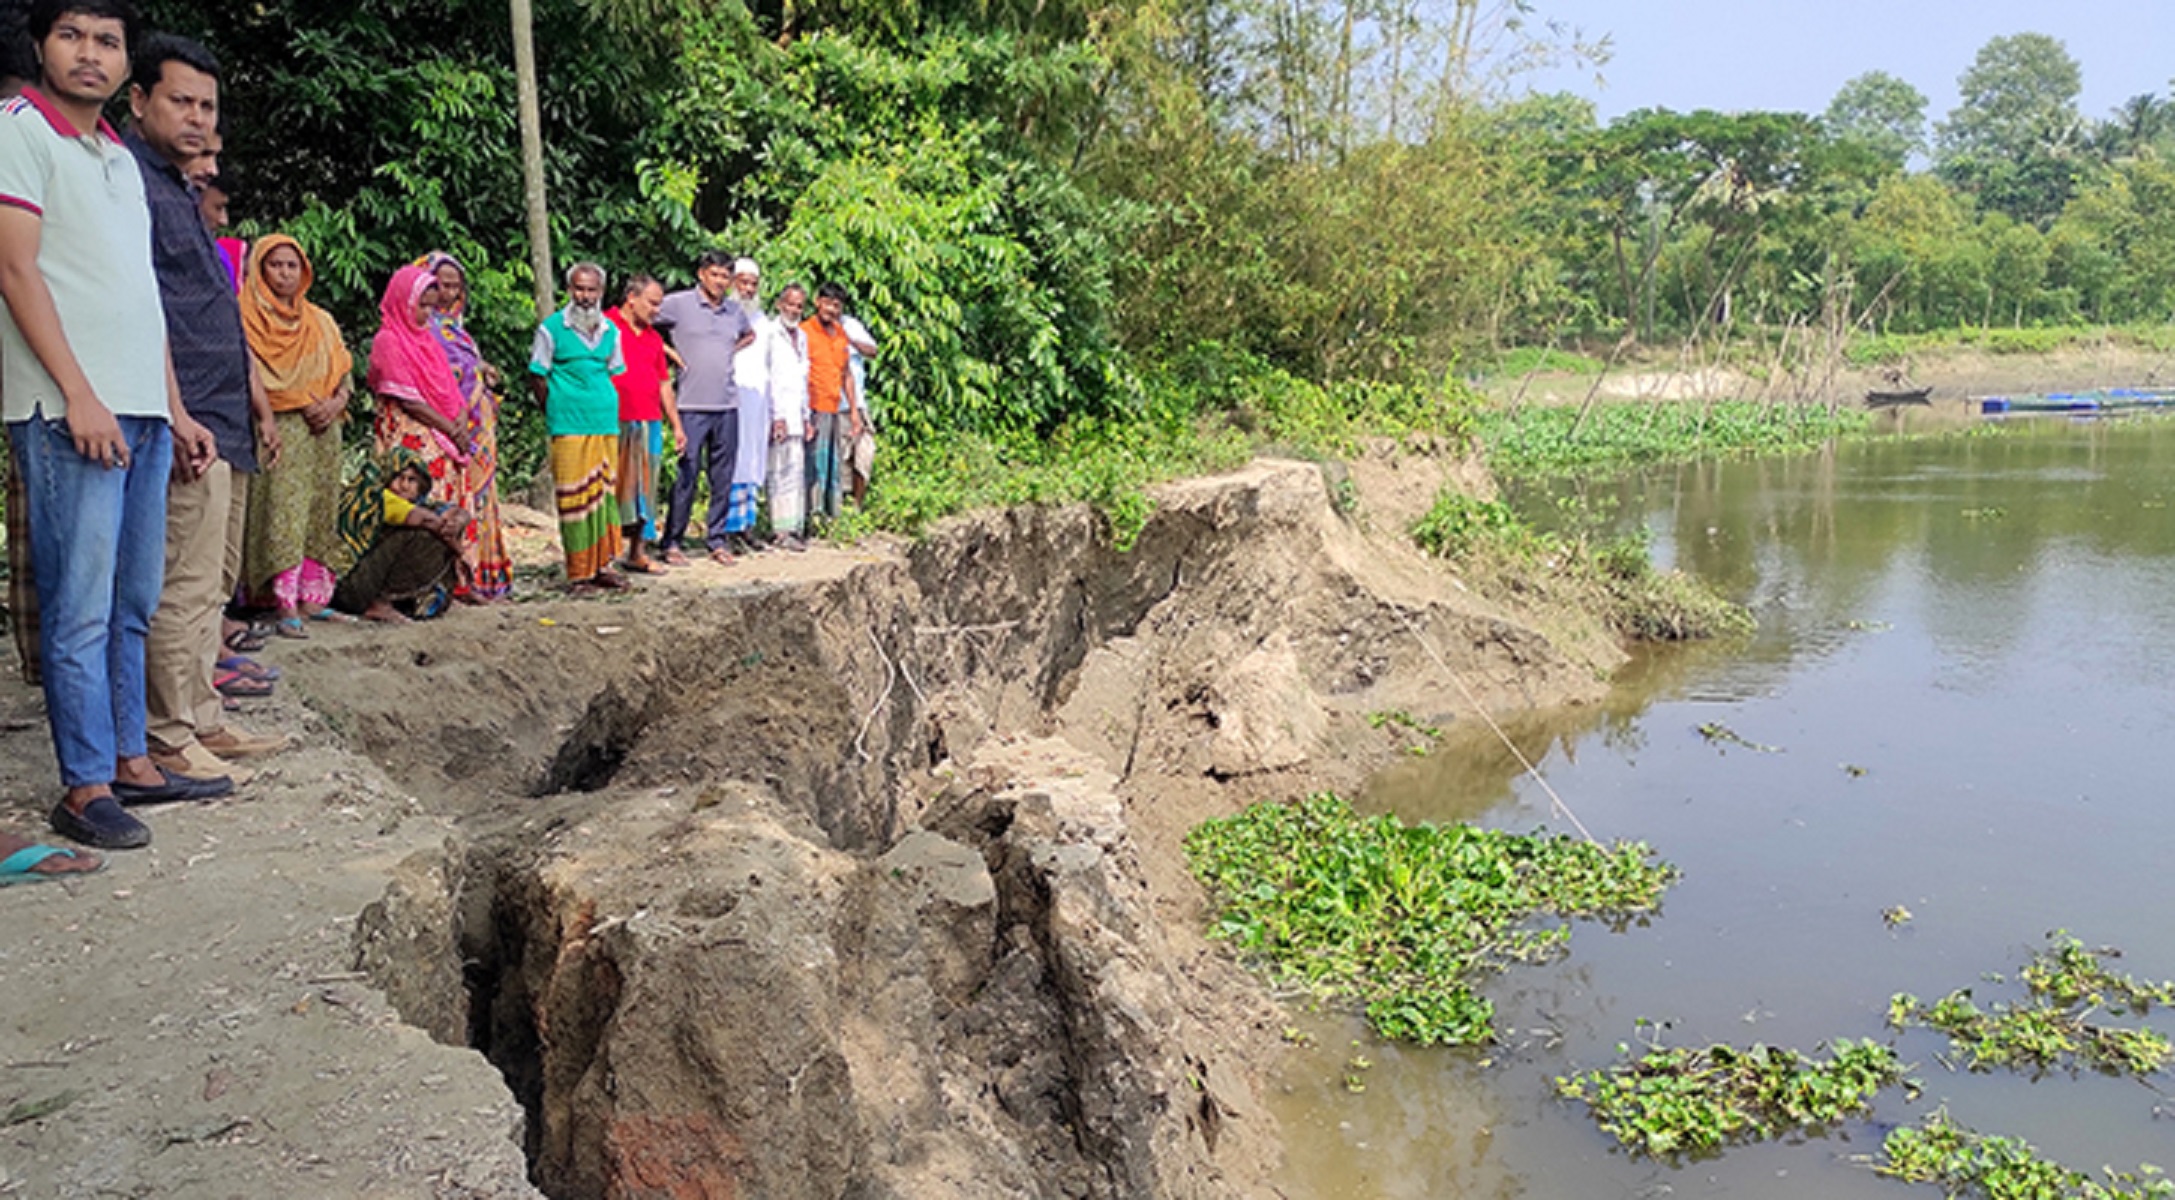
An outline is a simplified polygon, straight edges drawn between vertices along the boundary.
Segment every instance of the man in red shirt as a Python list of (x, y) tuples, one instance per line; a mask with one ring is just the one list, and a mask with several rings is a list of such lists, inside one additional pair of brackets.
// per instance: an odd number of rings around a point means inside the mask
[(655, 466), (662, 453), (663, 430), (669, 425), (676, 454), (684, 454), (686, 438), (676, 404), (665, 344), (653, 322), (665, 295), (661, 283), (647, 274), (634, 275), (627, 283), (622, 304), (605, 314), (619, 329), (621, 351), (627, 370), (613, 379), (619, 395), (621, 428), (617, 497), (627, 551), (623, 566), (627, 571), (649, 574), (663, 569), (645, 551), (645, 542), (656, 540)]
[(818, 288), (815, 315), (802, 324), (808, 345), (810, 423), (807, 432), (811, 514), (827, 524), (838, 516), (848, 475), (853, 444), (863, 429), (862, 405), (850, 368), (850, 338), (842, 321), (847, 295), (842, 285), (828, 281)]

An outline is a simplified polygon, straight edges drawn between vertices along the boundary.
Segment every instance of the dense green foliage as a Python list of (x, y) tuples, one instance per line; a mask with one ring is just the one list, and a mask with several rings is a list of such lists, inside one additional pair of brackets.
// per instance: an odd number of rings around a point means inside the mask
[(2175, 1196), (2175, 1184), (2158, 1169), (2147, 1165), (2135, 1173), (2107, 1171), (2107, 1183), (2045, 1159), (2023, 1139), (1978, 1134), (1955, 1123), (1943, 1108), (1927, 1116), (1919, 1125), (1898, 1127), (1885, 1137), (1877, 1170), (1882, 1174), (1909, 1182), (1928, 1183), (1943, 1187), (1950, 1197), (1995, 1200), (2166, 1200)]
[(1605, 847), (1564, 836), (1518, 835), (1470, 826), (1407, 825), (1390, 816), (1362, 818), (1343, 800), (1323, 793), (1293, 805), (1263, 804), (1199, 826), (1185, 841), (1191, 867), (1221, 908), (1213, 931), (1278, 978), (1327, 997), (1356, 1002), (1381, 1036), (1430, 1044), (1470, 1044), (1488, 1039), (1493, 1007), (1471, 989), (1482, 972), (1556, 953), (1569, 938), (1567, 926), (1530, 927), (1534, 915), (1624, 915), (1654, 909), (1676, 873), (1636, 842)]
[[(1069, 424), (1210, 419), (1292, 382), (1388, 390), (1365, 404), (1439, 403), (1456, 366), (1522, 346), (1607, 347), (1621, 340), (1835, 348), (1857, 334), (2167, 319), (2175, 305), (2175, 123), (2153, 95), (2106, 119), (2048, 131), (2075, 104), (2064, 52), (2024, 37), (1992, 44), (1966, 75), (1974, 103), (1924, 138), (1923, 98), (1884, 76), (1853, 80), (1825, 115), (1637, 112), (1602, 125), (1586, 103), (1558, 95), (1508, 99), (1521, 69), (1607, 53), (1514, 6), (1419, 0), (1360, 6), (1317, 0), (1141, 0), (1137, 3), (826, 0), (537, 0), (555, 254), (685, 282), (695, 253), (713, 245), (762, 257), (772, 290), (790, 279), (844, 281), (884, 346), (872, 381), (894, 447), (969, 438), (1010, 455)], [(359, 342), (374, 321), (375, 293), (395, 265), (439, 246), (475, 269), (477, 321), (491, 357), (516, 360), (529, 322), (507, 8), (499, 1), (211, 4), (148, 0), (152, 23), (202, 37), (226, 60), (227, 160), (243, 232), (286, 228), (312, 249), (324, 299)], [(2000, 147), (2034, 147), (2013, 178), (1988, 175)], [(1907, 153), (1929, 145), (1936, 170), (1912, 174)]]
[(1879, 1089), (1901, 1080), (1904, 1070), (1890, 1049), (1870, 1040), (1839, 1039), (1827, 1060), (1814, 1060), (1788, 1049), (1757, 1045), (1742, 1049), (1719, 1044), (1697, 1049), (1651, 1049), (1614, 1066), (1557, 1078), (1558, 1094), (1587, 1103), (1602, 1129), (1631, 1149), (1656, 1157), (1715, 1150), (1735, 1142), (1765, 1139), (1862, 1115)]

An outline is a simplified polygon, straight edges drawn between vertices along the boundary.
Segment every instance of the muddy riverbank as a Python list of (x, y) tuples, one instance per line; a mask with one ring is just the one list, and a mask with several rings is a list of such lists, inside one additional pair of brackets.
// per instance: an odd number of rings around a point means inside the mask
[[(0, 1194), (474, 1196), (551, 1196), (1266, 1196), (1280, 1141), (1259, 1097), (1282, 1027), (1260, 988), (1208, 942), (1179, 841), (1199, 819), (1256, 800), (1351, 784), (1401, 751), (1368, 714), (1403, 710), (1430, 722), (1598, 699), (1619, 653), (1589, 613), (1510, 614), (1479, 598), (1397, 535), (1412, 510), (1463, 469), (1385, 449), (1350, 468), (1357, 510), (1334, 509), (1321, 467), (1281, 461), (1167, 487), (1135, 550), (1120, 555), (1088, 509), (1016, 510), (957, 519), (915, 545), (881, 544), (688, 568), (615, 600), (543, 598), (399, 630), (324, 628), (267, 652), (289, 677), (246, 721), (298, 737), (236, 800), (150, 815), (159, 840), (87, 881), (8, 890), (0, 964), (10, 1002), (0, 1039)], [(35, 692), (0, 684), (0, 821), (40, 827), (51, 769)]]

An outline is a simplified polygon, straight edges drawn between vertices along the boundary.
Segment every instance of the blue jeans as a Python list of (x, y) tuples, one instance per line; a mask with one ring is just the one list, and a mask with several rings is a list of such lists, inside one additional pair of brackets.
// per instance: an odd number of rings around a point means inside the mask
[(15, 467), (22, 474), (27, 494), (42, 643), (40, 657), (49, 722), (64, 785), (73, 788), (111, 782), (117, 760), (146, 754), (145, 637), (160, 595), (164, 567), (167, 483), (173, 462), (169, 423), (158, 418), (118, 417), (132, 460), (126, 469), (107, 468), (78, 455), (65, 422), (34, 419), (9, 425)]
[(682, 410), (681, 417), (687, 440), (686, 452), (678, 459), (661, 545), (668, 550), (679, 548), (690, 522), (696, 493), (698, 464), (703, 467), (710, 483), (705, 542), (713, 550), (727, 545), (729, 501), (737, 454), (739, 413), (735, 410), (716, 412)]

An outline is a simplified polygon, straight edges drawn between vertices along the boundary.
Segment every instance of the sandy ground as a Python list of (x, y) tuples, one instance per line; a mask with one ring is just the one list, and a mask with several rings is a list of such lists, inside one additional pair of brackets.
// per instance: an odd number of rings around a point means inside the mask
[[(383, 893), (391, 867), (412, 852), (444, 841), (458, 806), (452, 796), (410, 796), (285, 690), (235, 714), (246, 728), (291, 734), (297, 747), (258, 761), (259, 776), (230, 800), (143, 810), (156, 835), (151, 848), (113, 854), (106, 872), (82, 880), (0, 889), (0, 1197), (529, 1196), (519, 1144), (520, 1111), (496, 1073), (475, 1052), (438, 1045), (400, 1021), (354, 971), (350, 939), (357, 914)], [(310, 643), (274, 642), (258, 657), (273, 664), (295, 649), (374, 640), (426, 647), (434, 632), (484, 639), (513, 621), (612, 626), (614, 600), (569, 600), (547, 583), (555, 545), (542, 514), (515, 510), (511, 522), (523, 579), (513, 604), (465, 610), (405, 630), (312, 625)], [(57, 789), (41, 698), (10, 669), (0, 675), (0, 827), (41, 834)], [(765, 553), (728, 568), (705, 562), (639, 584), (644, 588), (702, 588), (841, 575), (884, 550), (818, 547), (805, 554)]]

